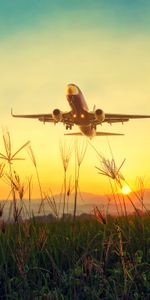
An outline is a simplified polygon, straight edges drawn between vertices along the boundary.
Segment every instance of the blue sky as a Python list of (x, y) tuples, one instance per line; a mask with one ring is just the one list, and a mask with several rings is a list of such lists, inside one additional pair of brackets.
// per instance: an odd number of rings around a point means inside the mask
[(0, 36), (3, 37), (14, 34), (18, 31), (27, 30), (35, 28), (39, 29), (43, 22), (47, 22), (47, 26), (54, 24), (55, 26), (55, 30), (60, 29), (60, 25), (76, 27), (78, 29), (82, 26), (87, 29), (95, 27), (103, 27), (116, 30), (117, 32), (126, 33), (149, 31), (150, 29), (150, 17), (149, 19), (150, 3), (148, 0), (131, 0), (133, 1), (125, 0), (96, 0), (90, 1), (86, 0), (78, 1), (69, 0), (71, 1), (58, 0), (54, 1), (46, 0), (0, 0)]

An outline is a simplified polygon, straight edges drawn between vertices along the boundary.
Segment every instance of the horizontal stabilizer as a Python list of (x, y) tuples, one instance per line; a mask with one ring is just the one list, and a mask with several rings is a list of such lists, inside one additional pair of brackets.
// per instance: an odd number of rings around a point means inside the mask
[(104, 132), (96, 132), (96, 136), (121, 136), (125, 134), (118, 133)]
[(64, 135), (77, 136), (83, 136), (83, 134), (79, 132), (75, 132), (77, 133), (65, 133)]
[[(122, 136), (125, 134), (118, 133), (104, 132), (96, 132), (96, 136)], [(80, 132), (76, 132), (74, 133), (66, 133), (63, 135), (77, 136), (81, 136), (85, 135)]]

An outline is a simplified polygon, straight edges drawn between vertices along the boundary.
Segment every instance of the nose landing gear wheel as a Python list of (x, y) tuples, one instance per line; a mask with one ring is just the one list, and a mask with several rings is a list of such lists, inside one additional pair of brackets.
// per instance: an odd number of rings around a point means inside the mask
[(72, 125), (66, 125), (66, 130), (70, 129), (71, 130), (72, 129)]
[(95, 129), (96, 131), (96, 125), (91, 124), (91, 129)]

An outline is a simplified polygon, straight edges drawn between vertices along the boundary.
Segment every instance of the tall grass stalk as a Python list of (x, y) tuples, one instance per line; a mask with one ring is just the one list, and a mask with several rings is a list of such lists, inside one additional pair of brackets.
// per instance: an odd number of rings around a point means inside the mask
[(67, 215), (69, 212), (69, 204), (70, 196), (74, 188), (73, 183), (72, 185), (72, 180), (71, 176), (70, 176), (67, 189)]
[[(135, 191), (131, 186), (132, 185), (129, 185), (127, 181), (125, 181), (130, 188), (132, 192), (132, 193), (138, 201), (139, 201), (141, 205), (142, 211), (142, 213), (144, 209), (146, 213), (150, 216), (150, 213), (147, 209), (144, 203), (144, 182), (138, 183), (142, 186), (139, 186), (140, 188), (138, 192)], [(130, 196), (129, 195), (129, 200), (132, 200)], [(138, 210), (137, 213), (138, 215)]]
[[(113, 198), (115, 202), (117, 214), (118, 216), (120, 215), (119, 208), (120, 206), (121, 213), (123, 216), (123, 210), (121, 201), (120, 196), (118, 193), (118, 185), (120, 189), (122, 186), (122, 181), (124, 181), (125, 180), (123, 176), (120, 171), (125, 161), (125, 159), (124, 159), (119, 167), (118, 168), (114, 159), (112, 159), (110, 160), (105, 158), (104, 156), (100, 155), (100, 167), (97, 167), (96, 165), (96, 170), (97, 168), (99, 174), (107, 177), (109, 181)], [(119, 205), (116, 203), (119, 202)], [(112, 184), (113, 181), (113, 186)]]
[(110, 178), (108, 178), (110, 187), (111, 187), (111, 192), (113, 199), (115, 203), (116, 211), (118, 218), (120, 215), (119, 209), (117, 201), (114, 187)]
[(3, 141), (4, 145), (5, 153), (6, 154), (0, 153), (0, 159), (4, 160), (7, 162), (9, 171), (8, 172), (8, 177), (10, 181), (12, 197), (13, 201), (14, 211), (14, 215), (16, 214), (17, 210), (16, 196), (15, 191), (15, 187), (13, 183), (14, 179), (13, 170), (12, 166), (14, 161), (20, 160), (24, 160), (24, 158), (18, 158), (17, 155), (20, 154), (21, 151), (29, 145), (30, 141), (28, 141), (24, 144), (16, 151), (13, 154), (12, 151), (12, 146), (10, 134), (8, 130), (3, 130)]
[(65, 210), (66, 206), (66, 202), (67, 186), (67, 172), (69, 164), (69, 162), (71, 158), (72, 151), (72, 147), (70, 146), (67, 147), (66, 144), (65, 140), (64, 143), (60, 142), (60, 153), (63, 166), (64, 174), (64, 180), (63, 185), (64, 189), (63, 194), (63, 206), (62, 210), (63, 220), (64, 218)]
[(45, 199), (49, 205), (52, 211), (53, 215), (57, 218), (59, 217), (59, 209), (54, 196), (51, 190), (50, 191), (51, 197), (49, 194), (45, 194)]
[(43, 209), (43, 213), (45, 214), (44, 205), (44, 198), (43, 194), (42, 187), (39, 174), (37, 163), (33, 150), (29, 144), (28, 151), (28, 153), (31, 160), (34, 166), (35, 170), (38, 183), (40, 193), (41, 201), (38, 212), (39, 214), (41, 211), (41, 209)]
[(31, 210), (31, 199), (32, 185), (32, 175), (29, 179), (28, 177), (28, 200), (29, 204), (28, 208), (30, 219), (31, 217), (31, 213), (32, 215)]
[(87, 139), (83, 139), (81, 143), (81, 139), (80, 141), (80, 145), (78, 139), (75, 139), (75, 185), (74, 202), (73, 219), (73, 225), (75, 222), (77, 206), (77, 202), (78, 190), (79, 181), (80, 171), (81, 165), (85, 156), (87, 148)]

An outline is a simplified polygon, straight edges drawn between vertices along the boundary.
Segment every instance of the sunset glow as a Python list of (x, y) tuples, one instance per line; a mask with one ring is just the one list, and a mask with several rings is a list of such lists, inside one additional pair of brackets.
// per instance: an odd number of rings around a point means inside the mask
[(0, 0), (0, 217), (0, 299), (56, 299), (81, 300), (111, 299), (150, 300), (150, 153), (150, 0)]
[(129, 186), (128, 185), (124, 185), (121, 190), (122, 194), (127, 195), (131, 193), (131, 190)]
[[(14, 1), (10, 0), (0, 1), (0, 70), (1, 74), (0, 87), (0, 113), (1, 127), (9, 130), (11, 135), (13, 152), (29, 140), (35, 155), (39, 172), (41, 184), (46, 192), (50, 187), (54, 194), (60, 192), (63, 180), (63, 169), (59, 149), (60, 141), (67, 145), (74, 144), (74, 137), (64, 137), (65, 129), (62, 123), (54, 125), (49, 123), (44, 124), (36, 120), (17, 119), (11, 117), (11, 107), (14, 113), (19, 114), (52, 113), (53, 109), (59, 108), (62, 112), (70, 110), (66, 97), (66, 88), (68, 83), (75, 83), (80, 87), (91, 112), (95, 104), (97, 109), (101, 109), (108, 113), (123, 113), (150, 114), (150, 61), (149, 57), (150, 49), (150, 19), (149, 15), (150, 5), (149, 1), (95, 1), (48, 1), (18, 0)], [(125, 136), (113, 137), (96, 137), (88, 143), (86, 154), (81, 168), (80, 179), (80, 190), (91, 193), (102, 194), (108, 193), (109, 186), (107, 177), (100, 176), (95, 168), (99, 163), (97, 152), (110, 159), (114, 156), (118, 166), (125, 157), (126, 161), (121, 170), (128, 182), (134, 181), (137, 175), (147, 177), (146, 187), (150, 187), (150, 154), (150, 141), (148, 137), (150, 125), (150, 119), (145, 120), (135, 120), (119, 124), (99, 126), (98, 131), (111, 131), (125, 134)], [(33, 177), (33, 199), (39, 196), (39, 190), (34, 167), (26, 151), (22, 154), (25, 160), (14, 162), (13, 167), (25, 182), (29, 177)], [(75, 167), (75, 155), (73, 149), (68, 169), (68, 182), (70, 176), (74, 181)], [(7, 185), (1, 181), (1, 199), (7, 198)], [(0, 132), (0, 152), (4, 154), (2, 134)], [(122, 193), (130, 193), (129, 189), (124, 187)], [(78, 128), (74, 126), (71, 132), (78, 132)]]

